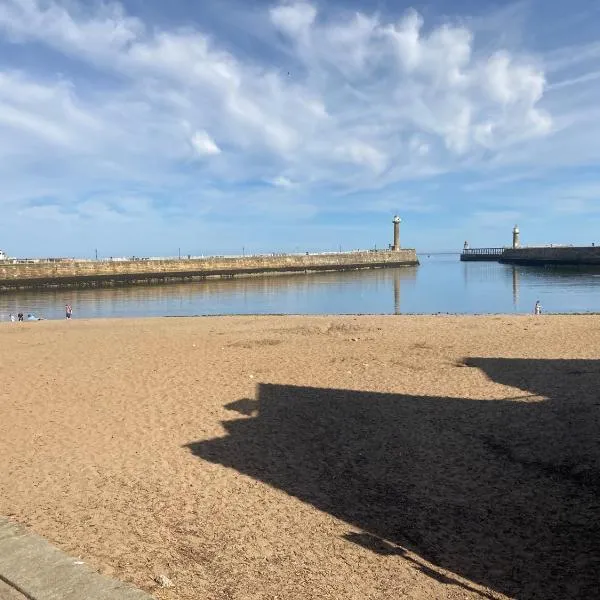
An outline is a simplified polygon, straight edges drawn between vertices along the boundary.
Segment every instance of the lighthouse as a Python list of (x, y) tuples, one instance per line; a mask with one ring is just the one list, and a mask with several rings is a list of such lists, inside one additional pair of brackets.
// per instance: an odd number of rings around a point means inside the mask
[(401, 221), (400, 217), (396, 215), (393, 219), (394, 229), (394, 238), (392, 250), (395, 251), (400, 251), (400, 239), (399, 226)]
[(518, 226), (519, 225), (515, 225), (513, 229), (513, 242), (512, 246), (514, 250), (520, 248), (520, 232)]

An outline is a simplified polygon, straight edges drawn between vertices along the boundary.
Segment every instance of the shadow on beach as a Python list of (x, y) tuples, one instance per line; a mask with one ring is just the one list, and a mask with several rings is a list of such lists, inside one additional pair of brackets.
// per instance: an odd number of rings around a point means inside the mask
[[(433, 564), (496, 591), (522, 599), (597, 598), (600, 579), (600, 360), (536, 360), (469, 358), (460, 367), (482, 369), (491, 380), (524, 390), (518, 397), (492, 401), (436, 397), (421, 397), (344, 390), (258, 384), (256, 400), (242, 399), (226, 406), (246, 416), (225, 422), (227, 437), (187, 445), (190, 450), (204, 460), (224, 465), (280, 489), (348, 523), (352, 527), (345, 539), (381, 554), (403, 554), (407, 549)], [(441, 578), (424, 565), (413, 561), (419, 569)]]

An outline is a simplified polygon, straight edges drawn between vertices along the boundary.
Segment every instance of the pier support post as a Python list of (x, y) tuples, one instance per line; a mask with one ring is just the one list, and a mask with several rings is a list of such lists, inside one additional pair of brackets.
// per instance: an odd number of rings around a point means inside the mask
[(400, 251), (400, 241), (399, 226), (401, 221), (400, 217), (396, 215), (393, 219), (394, 229), (394, 238), (392, 250), (395, 251)]

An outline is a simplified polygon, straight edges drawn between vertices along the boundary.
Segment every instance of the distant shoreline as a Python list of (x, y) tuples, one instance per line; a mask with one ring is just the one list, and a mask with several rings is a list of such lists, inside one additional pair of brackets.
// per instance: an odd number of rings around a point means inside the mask
[[(239, 319), (247, 318), (252, 319), (286, 318), (297, 319), (321, 319), (352, 318), (365, 319), (372, 318), (411, 319), (446, 318), (467, 319), (504, 318), (508, 319), (519, 318), (533, 318), (542, 320), (547, 317), (585, 317), (600, 316), (600, 312), (547, 312), (537, 316), (531, 313), (404, 313), (400, 314), (380, 313), (347, 313), (327, 314), (277, 313), (227, 313), (211, 314), (143, 316), (84, 317), (71, 319), (70, 323), (108, 322), (115, 321), (119, 322), (128, 321), (147, 321), (168, 319), (172, 320), (207, 319), (222, 319), (226, 318)], [(19, 322), (0, 321), (0, 325), (23, 327), (21, 323), (55, 323), (67, 320), (63, 317), (51, 318), (42, 317), (39, 321), (27, 321)]]

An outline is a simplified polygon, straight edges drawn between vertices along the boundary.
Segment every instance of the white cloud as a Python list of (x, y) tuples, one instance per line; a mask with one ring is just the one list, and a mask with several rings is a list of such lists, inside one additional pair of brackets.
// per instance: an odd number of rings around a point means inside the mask
[(338, 146), (334, 150), (334, 154), (339, 157), (341, 161), (347, 161), (358, 166), (365, 166), (377, 174), (383, 171), (387, 163), (387, 158), (384, 153), (372, 146), (359, 140), (352, 140)]
[[(88, 58), (101, 60), (108, 58), (121, 51), (143, 33), (144, 27), (140, 20), (126, 15), (121, 5), (114, 3), (97, 5), (97, 11), (91, 14), (85, 12), (85, 4), (71, 3), (66, 6), (52, 0), (43, 3), (38, 0), (6, 0), (0, 7), (0, 24), (4, 29), (9, 39), (18, 42), (39, 39), (48, 44), (62, 50), (75, 52)], [(69, 13), (67, 6), (74, 11)]]
[(215, 142), (206, 131), (197, 131), (193, 136), (191, 140), (192, 145), (196, 153), (200, 156), (208, 156), (217, 155), (222, 152)]
[(62, 80), (48, 84), (37, 83), (22, 73), (11, 71), (0, 72), (0, 127), (8, 133), (0, 138), (0, 153), (4, 150), (9, 152), (14, 151), (14, 137), (19, 137), (25, 143), (36, 141), (65, 148), (74, 147), (80, 148), (91, 133), (98, 133), (101, 124), (79, 107), (72, 86)]
[(294, 187), (294, 183), (288, 178), (284, 176), (279, 176), (267, 181), (275, 187), (289, 189)]
[(412, 155), (416, 155), (418, 157), (422, 157), (426, 155), (430, 152), (430, 146), (425, 142), (418, 135), (414, 135), (410, 140), (409, 144), (409, 148)]
[(316, 8), (311, 4), (304, 2), (298, 2), (290, 4), (282, 4), (271, 9), (270, 14), (272, 23), (281, 31), (293, 37), (298, 37), (307, 33), (316, 18), (317, 12)]
[[(0, 175), (17, 198), (28, 194), (15, 179), (41, 163), (48, 180), (29, 184), (29, 196), (50, 188), (72, 203), (99, 189), (137, 189), (141, 186), (188, 191), (209, 182), (225, 184), (264, 181), (297, 194), (316, 186), (348, 190), (375, 189), (407, 179), (487, 164), (511, 165), (535, 162), (544, 152), (559, 156), (551, 142), (565, 119), (567, 103), (549, 101), (542, 61), (513, 51), (482, 48), (468, 21), (431, 26), (412, 10), (392, 22), (371, 14), (321, 14), (314, 3), (300, 2), (279, 3), (263, 14), (263, 26), (277, 32), (288, 62), (284, 68), (225, 50), (225, 44), (199, 29), (160, 28), (126, 12), (120, 5), (50, 0), (4, 0), (0, 6), (0, 39), (20, 46), (35, 42), (75, 60), (78, 67), (56, 78), (49, 70), (42, 79), (37, 72), (16, 72), (0, 65)], [(555, 69), (566, 69), (569, 57), (556, 51), (547, 62)], [(595, 57), (596, 47), (589, 46), (587, 55)], [(205, 160), (190, 161), (190, 153)], [(93, 79), (99, 71), (107, 79)], [(80, 77), (87, 67), (90, 77)]]
[(492, 100), (503, 105), (508, 105), (520, 100), (527, 100), (534, 103), (539, 100), (543, 91), (544, 77), (529, 66), (516, 66), (512, 65), (511, 57), (505, 53), (497, 53), (488, 60), (485, 66), (486, 89)]

